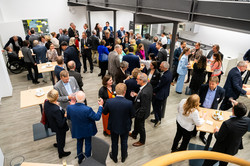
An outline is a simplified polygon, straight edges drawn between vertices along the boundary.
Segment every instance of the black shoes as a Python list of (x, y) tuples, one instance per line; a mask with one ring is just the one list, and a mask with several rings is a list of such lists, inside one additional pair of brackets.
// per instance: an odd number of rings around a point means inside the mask
[(103, 74), (99, 73), (98, 76), (99, 77)]
[[(112, 160), (116, 163), (117, 163), (117, 158), (113, 158), (112, 153), (111, 151), (109, 154), (109, 155)], [(126, 159), (126, 158), (125, 157), (125, 159)], [(125, 161), (125, 160), (124, 159), (124, 161)]]
[(121, 162), (124, 163), (128, 156), (128, 154), (124, 157), (122, 157)]
[(150, 114), (152, 115), (153, 113), (154, 115), (154, 111), (153, 110)]
[(206, 138), (201, 136), (199, 136), (199, 137), (204, 144), (208, 143), (207, 142)]
[(103, 130), (103, 134), (105, 137), (110, 136), (109, 134), (104, 131)]
[(91, 70), (90, 73), (93, 73), (93, 70)]
[(150, 122), (155, 123), (156, 123), (156, 120), (155, 119), (151, 119)]
[(158, 127), (161, 123), (161, 121), (157, 121), (156, 123), (155, 121), (154, 127)]
[(84, 70), (83, 73), (86, 73), (87, 71), (88, 70)]
[(53, 145), (56, 149), (58, 147), (57, 144), (58, 143), (54, 143)]
[(61, 154), (59, 154), (59, 158), (62, 159), (60, 158), (68, 156), (72, 153), (70, 151), (68, 152), (64, 152)]
[(178, 92), (176, 91), (177, 94), (182, 94), (182, 92)]
[(84, 154), (82, 159), (78, 159), (78, 164), (81, 164), (83, 160), (84, 158), (85, 160), (85, 158)]
[(41, 82), (37, 81), (32, 81), (34, 85), (35, 84), (39, 84)]

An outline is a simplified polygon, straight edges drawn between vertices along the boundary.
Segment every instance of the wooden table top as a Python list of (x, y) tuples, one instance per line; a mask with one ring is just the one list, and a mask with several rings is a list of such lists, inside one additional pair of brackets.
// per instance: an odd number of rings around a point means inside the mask
[(250, 71), (250, 63), (248, 63), (247, 70)]
[[(40, 163), (24, 162), (20, 165), (23, 166), (63, 166), (63, 164), (54, 164)], [(74, 166), (72, 165), (68, 165), (67, 163), (67, 166)]]
[(54, 71), (55, 67), (57, 64), (57, 62), (53, 62), (49, 63), (53, 66), (50, 67), (47, 67), (48, 64), (47, 63), (37, 64), (38, 69), (38, 73), (42, 73)]
[(26, 91), (21, 91), (20, 96), (20, 108), (24, 108), (37, 105), (45, 103), (44, 102), (44, 101), (47, 97), (47, 93), (54, 88), (52, 87), (54, 86), (48, 86), (44, 87), (41, 87), (41, 90), (42, 88), (45, 94), (41, 96), (40, 97), (36, 96), (36, 90), (40, 88), (25, 90)]
[[(250, 91), (250, 85), (245, 84), (243, 85), (247, 87), (248, 88), (242, 88), (246, 91)], [(248, 98), (250, 98), (250, 95), (247, 95)]]
[[(216, 127), (216, 125), (219, 129), (221, 125), (222, 125), (223, 121), (228, 120), (232, 114), (232, 112), (225, 111), (221, 111), (223, 112), (223, 120), (220, 121), (213, 119), (212, 115), (214, 114), (215, 109), (211, 109), (205, 108), (200, 107), (200, 114), (201, 116), (202, 112), (206, 112), (207, 114), (206, 118), (205, 116), (205, 121), (203, 125), (199, 127), (197, 127), (195, 128), (199, 131), (201, 131), (209, 133), (214, 133), (214, 130)], [(213, 123), (213, 125), (207, 124), (207, 120), (212, 121)]]
[[(211, 71), (211, 67), (209, 63), (207, 63), (206, 70), (208, 72), (214, 72), (212, 71)], [(193, 69), (193, 66), (195, 62), (193, 61), (189, 61), (189, 64), (192, 66), (188, 69)]]

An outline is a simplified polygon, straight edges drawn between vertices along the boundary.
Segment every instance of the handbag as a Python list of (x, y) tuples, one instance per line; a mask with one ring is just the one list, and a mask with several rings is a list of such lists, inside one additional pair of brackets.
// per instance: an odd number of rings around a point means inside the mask
[[(48, 124), (47, 123), (46, 115), (45, 114), (44, 107), (43, 105), (42, 114), (41, 121), (40, 122), (44, 125)], [(47, 98), (44, 102), (44, 105), (45, 103), (47, 100)]]
[(100, 60), (99, 61), (103, 62), (107, 62), (108, 60), (108, 55), (106, 53), (102, 53), (100, 57)]
[(185, 95), (191, 95), (192, 93), (191, 92), (191, 88), (190, 90), (189, 86), (186, 87)]

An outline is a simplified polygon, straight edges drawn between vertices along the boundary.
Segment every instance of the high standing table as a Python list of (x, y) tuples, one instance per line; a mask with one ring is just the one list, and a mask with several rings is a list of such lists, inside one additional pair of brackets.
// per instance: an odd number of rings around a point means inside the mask
[(52, 84), (55, 85), (55, 83), (54, 79), (53, 74), (55, 67), (57, 64), (57, 62), (51, 62), (50, 64), (52, 65), (50, 67), (46, 66), (49, 65), (47, 63), (37, 64), (38, 69), (38, 73), (41, 73), (50, 72), (51, 76)]
[[(47, 97), (47, 93), (54, 88), (52, 87), (54, 86), (47, 86), (42, 88), (45, 94), (41, 96), (40, 97), (36, 96), (36, 89), (32, 89), (21, 91), (20, 96), (20, 108), (25, 108), (33, 106), (38, 105), (40, 106), (41, 112), (42, 114), (42, 105)], [(38, 124), (33, 124), (33, 131), (34, 141), (45, 138), (51, 136), (56, 134), (54, 133), (52, 133), (51, 130), (46, 127), (41, 123), (36, 123)]]
[[(205, 121), (203, 125), (199, 127), (198, 126), (196, 127), (197, 131), (200, 131), (210, 133), (208, 137), (206, 145), (204, 149), (204, 150), (208, 150), (209, 147), (211, 142), (214, 131), (214, 130), (216, 127), (216, 125), (219, 129), (220, 128), (223, 122), (224, 121), (229, 119), (232, 114), (232, 112), (222, 111), (223, 113), (223, 120), (220, 121), (218, 120), (213, 119), (212, 115), (213, 115), (216, 110), (215, 109), (211, 109), (205, 108), (200, 107), (200, 115), (205, 112), (207, 113), (207, 116), (205, 117)], [(213, 125), (210, 125), (206, 123), (207, 121), (208, 120), (213, 122)]]
[[(206, 70), (208, 72), (213, 72), (211, 69), (210, 63), (207, 63)], [(192, 66), (188, 69), (193, 69), (193, 66), (195, 62), (193, 61), (189, 61), (189, 64)]]

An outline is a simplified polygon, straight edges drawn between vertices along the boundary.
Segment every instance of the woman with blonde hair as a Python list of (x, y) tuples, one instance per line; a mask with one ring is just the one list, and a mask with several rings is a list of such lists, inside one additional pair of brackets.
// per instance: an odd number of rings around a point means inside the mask
[(59, 94), (57, 90), (53, 89), (47, 93), (47, 99), (44, 104), (44, 109), (47, 122), (49, 128), (51, 128), (52, 132), (56, 132), (56, 139), (57, 143), (54, 144), (54, 148), (55, 146), (58, 150), (58, 152), (59, 158), (61, 158), (67, 156), (71, 154), (71, 152), (65, 152), (64, 149), (65, 144), (66, 132), (67, 131), (69, 130), (68, 126), (66, 122), (66, 116), (67, 116), (64, 110), (59, 106), (57, 101), (59, 96)]
[[(131, 45), (134, 49), (134, 52), (133, 52), (135, 56), (137, 50), (137, 46), (136, 41), (135, 39), (131, 39), (130, 43), (130, 47)], [(129, 52), (130, 51), (127, 51), (127, 55)]]
[[(195, 127), (196, 126), (200, 126), (204, 123), (204, 119), (206, 115), (207, 114), (203, 114), (202, 117), (203, 118), (200, 118), (199, 113), (200, 98), (197, 94), (193, 94), (187, 99), (182, 99), (178, 106), (178, 111), (176, 123), (177, 123), (177, 131), (173, 142), (172, 149), (171, 147), (172, 152), (186, 150), (187, 148), (187, 146), (191, 138), (191, 134)], [(178, 149), (178, 144), (181, 139), (182, 139), (182, 141), (180, 146)]]

